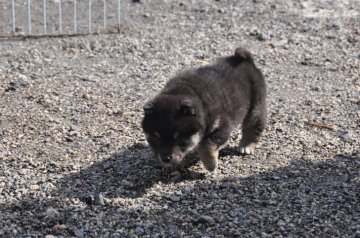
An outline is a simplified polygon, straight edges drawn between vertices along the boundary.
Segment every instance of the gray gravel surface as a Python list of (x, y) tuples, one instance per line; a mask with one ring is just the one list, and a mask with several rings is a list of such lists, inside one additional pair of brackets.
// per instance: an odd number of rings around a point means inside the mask
[[(143, 0), (128, 6), (128, 26), (119, 34), (64, 38), (47, 38), (0, 41), (0, 237), (263, 237), (360, 237), (360, 27), (360, 1), (297, 0), (285, 1), (276, 0), (248, 1), (223, 0), (213, 1), (169, 0), (155, 1)], [(157, 92), (170, 76), (186, 68), (202, 65), (223, 55), (232, 54), (236, 46), (245, 46), (253, 52), (256, 63), (263, 71), (269, 85), (269, 122), (260, 147), (253, 156), (239, 156), (236, 150), (241, 130), (234, 132), (228, 146), (221, 153), (219, 172), (215, 174), (205, 173), (194, 154), (184, 162), (188, 169), (179, 173), (170, 173), (162, 170), (156, 162), (142, 135), (140, 124), (143, 103)], [(317, 122), (309, 125), (304, 122)]]

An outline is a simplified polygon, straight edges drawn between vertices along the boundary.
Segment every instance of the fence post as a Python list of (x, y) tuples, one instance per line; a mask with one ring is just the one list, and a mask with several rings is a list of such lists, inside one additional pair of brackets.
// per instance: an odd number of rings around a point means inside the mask
[(91, 26), (92, 22), (92, 10), (91, 12), (92, 4), (92, 0), (89, 0), (89, 7), (88, 12), (89, 16), (88, 17), (88, 30), (90, 34), (92, 31), (92, 24)]
[(107, 12), (106, 0), (103, 0), (103, 2), (104, 10), (103, 8), (104, 13), (103, 11), (104, 18), (103, 19), (104, 29), (106, 29), (107, 23), (107, 14), (106, 16)]
[(59, 30), (61, 34), (62, 32), (62, 2), (63, 1), (59, 0)]
[(30, 35), (32, 32), (31, 13), (31, 0), (28, 0), (28, 31)]
[(120, 27), (121, 19), (121, 0), (118, 0), (118, 24)]
[(12, 0), (12, 24), (13, 22), (12, 27), (12, 32), (16, 33), (15, 32), (16, 28), (16, 24), (15, 9), (15, 4), (14, 0)]
[(73, 13), (74, 21), (74, 33), (77, 33), (77, 2), (78, 1), (74, 0), (74, 15)]
[(46, 6), (46, 0), (43, 0), (43, 10), (44, 26), (44, 33), (47, 34), (47, 14), (46, 9), (47, 11)]

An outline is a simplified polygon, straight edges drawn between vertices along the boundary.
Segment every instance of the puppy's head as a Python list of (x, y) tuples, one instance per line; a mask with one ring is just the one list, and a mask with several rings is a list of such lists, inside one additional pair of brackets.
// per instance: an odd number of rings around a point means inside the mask
[(202, 120), (202, 114), (199, 103), (194, 99), (186, 98), (176, 95), (161, 95), (144, 105), (144, 118), (142, 122), (142, 126), (146, 139), (154, 151), (157, 158), (163, 166), (178, 166), (185, 155), (196, 147), (201, 140), (203, 134), (204, 128)]

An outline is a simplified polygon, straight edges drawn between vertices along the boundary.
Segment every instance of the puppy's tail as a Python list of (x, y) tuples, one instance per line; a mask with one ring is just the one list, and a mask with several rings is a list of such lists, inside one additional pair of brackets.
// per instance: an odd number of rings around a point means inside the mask
[(240, 47), (235, 50), (235, 57), (239, 59), (246, 60), (253, 64), (254, 64), (254, 60), (252, 55), (247, 49)]

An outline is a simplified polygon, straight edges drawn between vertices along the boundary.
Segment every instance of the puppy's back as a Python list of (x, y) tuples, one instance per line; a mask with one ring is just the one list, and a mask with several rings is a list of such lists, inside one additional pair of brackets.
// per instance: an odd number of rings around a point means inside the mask
[(261, 73), (256, 67), (251, 53), (246, 49), (238, 47), (233, 55), (218, 59), (215, 63), (192, 70), (185, 71), (179, 74), (169, 81), (162, 92), (168, 94), (187, 94), (190, 96), (195, 96), (200, 99), (202, 103), (209, 115), (207, 116), (223, 115), (228, 117), (230, 121), (237, 123), (241, 121), (251, 106), (255, 92), (259, 90), (266, 94), (265, 82)]

